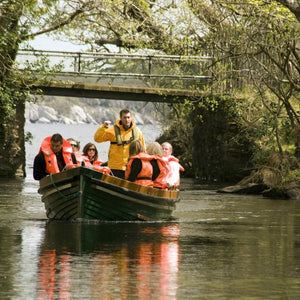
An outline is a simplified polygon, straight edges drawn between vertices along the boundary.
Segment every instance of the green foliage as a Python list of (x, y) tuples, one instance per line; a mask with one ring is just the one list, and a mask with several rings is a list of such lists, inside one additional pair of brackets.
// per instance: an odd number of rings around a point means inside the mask
[(15, 115), (15, 111), (16, 107), (19, 102), (24, 102), (29, 99), (29, 93), (28, 91), (21, 88), (17, 88), (15, 85), (12, 89), (12, 87), (1, 85), (0, 88), (0, 114), (1, 126), (2, 128), (6, 128), (8, 124), (12, 119)]
[(191, 149), (193, 134), (193, 121), (194, 121), (191, 117), (191, 112), (193, 109), (193, 105), (190, 101), (186, 100), (183, 104), (175, 104), (170, 107), (170, 112), (168, 112), (166, 123), (169, 123), (170, 125), (158, 139), (159, 144), (167, 141), (172, 144), (173, 148), (173, 152), (176, 157), (180, 160), (180, 162), (184, 167), (186, 169), (185, 176), (192, 176), (193, 172), (192, 165), (192, 153)]
[[(180, 79), (172, 81), (161, 78), (150, 81), (150, 85), (176, 88), (181, 87), (200, 90), (204, 93), (201, 99), (190, 99), (181, 104), (173, 104), (169, 133), (183, 160), (187, 162), (191, 158), (189, 149), (193, 143), (194, 133), (192, 128), (204, 126), (210, 122), (209, 118), (222, 120), (236, 125), (240, 132), (228, 132), (220, 130), (223, 136), (215, 136), (223, 143), (225, 148), (245, 138), (255, 144), (254, 149), (253, 161), (261, 164), (266, 162), (269, 153), (273, 150), (280, 152), (286, 147), (291, 147), (297, 137), (293, 132), (295, 125), (300, 124), (298, 113), (299, 109), (300, 74), (298, 45), (299, 39), (299, 25), (291, 11), (276, 1), (251, 0), (205, 1), (191, 0), (187, 1), (107, 0), (93, 0), (89, 1), (73, 0), (68, 1), (54, 0), (5, 0), (0, 2), (0, 113), (2, 133), (14, 115), (17, 105), (29, 97), (28, 88), (23, 86), (36, 80), (35, 71), (44, 79), (53, 71), (62, 70), (62, 62), (52, 66), (47, 58), (41, 56), (34, 62), (23, 63), (24, 73), (20, 76), (14, 63), (19, 46), (23, 41), (30, 40), (41, 34), (56, 34), (57, 38), (90, 45), (92, 51), (106, 52), (118, 50), (122, 52), (140, 52), (152, 54), (205, 55), (212, 58), (204, 68), (185, 62), (157, 64), (152, 64), (152, 72), (162, 75), (204, 75), (208, 74), (212, 77), (210, 83), (193, 81), (186, 83)], [(149, 67), (144, 64), (137, 65), (130, 62), (126, 62), (118, 65), (113, 63), (118, 72), (140, 73)], [(101, 62), (89, 62), (85, 67), (111, 71), (109, 64)]]
[[(241, 124), (245, 128), (245, 132), (250, 140), (254, 142), (252, 161), (254, 165), (258, 166), (267, 165), (270, 153), (275, 152), (280, 152), (280, 150), (288, 151), (292, 154), (294, 147), (295, 137), (293, 133), (293, 128), (291, 125), (291, 121), (288, 117), (287, 112), (283, 107), (278, 113), (277, 106), (278, 101), (272, 93), (268, 92), (262, 93), (255, 93), (250, 89), (244, 89), (243, 93), (240, 94), (240, 101), (237, 102), (237, 108), (239, 112)], [(278, 149), (280, 145), (282, 149)]]
[(25, 134), (25, 138), (24, 139), (25, 143), (27, 143), (31, 145), (32, 145), (33, 136), (31, 132), (26, 132)]
[(289, 172), (287, 174), (284, 178), (282, 183), (285, 184), (292, 183), (296, 183), (300, 184), (300, 169), (298, 168), (299, 169), (292, 170)]

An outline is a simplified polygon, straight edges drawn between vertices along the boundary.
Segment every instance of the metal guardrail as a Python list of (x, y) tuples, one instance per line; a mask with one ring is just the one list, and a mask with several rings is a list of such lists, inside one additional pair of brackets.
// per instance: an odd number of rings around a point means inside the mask
[(41, 64), (47, 64), (48, 67), (56, 69), (56, 74), (64, 74), (65, 77), (79, 75), (87, 77), (106, 78), (136, 78), (146, 81), (148, 80), (147, 84), (153, 86), (161, 86), (176, 85), (184, 87), (194, 85), (201, 85), (211, 78), (209, 71), (209, 67), (212, 61), (210, 57), (165, 55), (150, 55), (107, 53), (79, 52), (56, 51), (30, 50), (24, 49), (18, 51), (17, 61), (19, 69), (30, 68), (34, 71), (41, 67)]

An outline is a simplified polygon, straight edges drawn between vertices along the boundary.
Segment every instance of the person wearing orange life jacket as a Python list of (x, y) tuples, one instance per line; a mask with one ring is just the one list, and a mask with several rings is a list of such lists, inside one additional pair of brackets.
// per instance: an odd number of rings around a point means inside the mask
[(145, 153), (145, 149), (141, 141), (135, 140), (130, 143), (129, 150), (129, 158), (128, 163), (126, 167), (125, 174), (125, 179), (142, 185), (147, 186), (153, 187), (152, 174), (153, 176), (153, 168), (150, 161), (153, 159), (149, 154)]
[(96, 147), (93, 143), (90, 142), (86, 144), (83, 149), (83, 153), (82, 157), (86, 167), (96, 170), (108, 175), (112, 173), (111, 172), (110, 168), (106, 166), (102, 166), (103, 162), (98, 157), (98, 151)]
[(96, 147), (93, 143), (90, 142), (86, 144), (83, 149), (83, 155), (82, 153), (83, 158), (86, 163), (90, 163), (92, 165), (100, 165), (104, 162), (98, 158), (98, 151)]
[(73, 154), (72, 153), (72, 158), (74, 165), (78, 166), (82, 166), (83, 164), (83, 158), (81, 154), (80, 153), (80, 142), (72, 138), (68, 138), (67, 140), (70, 144), (71, 145)]
[(173, 150), (171, 144), (167, 142), (166, 142), (162, 144), (163, 155), (163, 159), (166, 161), (169, 166), (169, 172), (167, 178), (167, 184), (168, 188), (175, 188), (179, 187), (180, 183), (180, 171), (184, 171), (184, 168), (180, 165), (179, 161), (176, 157), (172, 155)]
[(63, 138), (60, 134), (57, 133), (44, 139), (40, 148), (39, 154), (37, 154), (34, 160), (33, 171), (33, 176), (35, 180), (39, 180), (48, 175), (58, 173), (65, 169), (73, 168), (74, 166), (72, 159), (72, 148), (69, 142)]
[(161, 145), (157, 142), (152, 142), (147, 145), (146, 152), (152, 157), (151, 164), (153, 168), (153, 174), (152, 178), (153, 182), (153, 187), (160, 189), (166, 189), (167, 187), (167, 175), (169, 171), (169, 168), (167, 163), (163, 160), (162, 155), (163, 154)]

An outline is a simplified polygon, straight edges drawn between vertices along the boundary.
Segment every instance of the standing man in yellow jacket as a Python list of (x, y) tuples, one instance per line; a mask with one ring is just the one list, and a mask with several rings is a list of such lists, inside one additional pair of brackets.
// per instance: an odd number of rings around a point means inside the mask
[(106, 120), (97, 130), (94, 136), (94, 140), (99, 143), (103, 142), (110, 141), (110, 146), (108, 156), (108, 166), (111, 170), (114, 176), (125, 179), (125, 174), (126, 166), (128, 162), (129, 152), (129, 144), (134, 140), (140, 140), (145, 148), (145, 143), (144, 138), (142, 133), (136, 126), (132, 119), (130, 110), (126, 109), (122, 109), (120, 112), (120, 119), (116, 120), (114, 126), (110, 126), (111, 122)]

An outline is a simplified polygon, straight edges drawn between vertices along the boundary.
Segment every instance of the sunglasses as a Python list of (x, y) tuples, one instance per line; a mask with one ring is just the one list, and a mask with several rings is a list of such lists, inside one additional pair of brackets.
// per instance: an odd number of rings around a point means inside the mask
[(71, 143), (71, 146), (76, 147), (78, 147), (77, 144)]
[(88, 151), (95, 151), (95, 148), (89, 148)]

